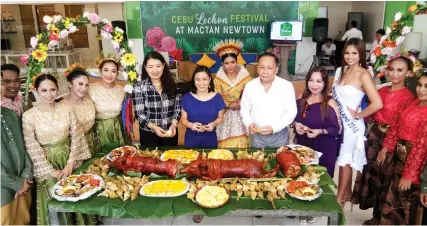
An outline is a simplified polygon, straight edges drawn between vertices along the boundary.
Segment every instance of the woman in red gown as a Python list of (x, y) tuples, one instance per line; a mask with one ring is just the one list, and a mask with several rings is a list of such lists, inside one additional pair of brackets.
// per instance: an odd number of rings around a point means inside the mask
[[(382, 149), (384, 139), (390, 126), (396, 124), (398, 115), (414, 98), (412, 94), (405, 86), (404, 82), (406, 77), (412, 72), (413, 66), (412, 61), (402, 56), (390, 60), (390, 66), (387, 71), (388, 76), (393, 85), (381, 88), (377, 91), (381, 97), (383, 104), (383, 108), (375, 113), (373, 116), (368, 119), (369, 128), (367, 145), (365, 146), (367, 162), (363, 169), (363, 172), (356, 179), (352, 196), (352, 204), (360, 204), (359, 208), (365, 210), (373, 207), (373, 218), (364, 222), (363, 225), (378, 225), (381, 216), (381, 212), (380, 204), (383, 203), (384, 193), (387, 188), (388, 183), (386, 179), (393, 174), (393, 163), (389, 161), (392, 155), (388, 154), (385, 162), (380, 168), (376, 161), (378, 155)], [(384, 150), (382, 154), (387, 154)]]
[[(426, 164), (427, 156), (427, 75), (423, 74), (419, 79), (417, 84), (416, 91), (418, 98), (412, 101), (401, 113), (395, 126), (392, 126), (386, 136), (383, 149), (389, 152), (394, 152), (393, 161), (395, 161), (394, 171), (385, 197), (385, 201), (382, 207), (380, 224), (393, 224), (420, 225), (423, 213), (423, 209), (419, 199), (420, 183), (420, 175)], [(377, 159), (379, 164), (384, 161), (385, 157), (379, 155)]]

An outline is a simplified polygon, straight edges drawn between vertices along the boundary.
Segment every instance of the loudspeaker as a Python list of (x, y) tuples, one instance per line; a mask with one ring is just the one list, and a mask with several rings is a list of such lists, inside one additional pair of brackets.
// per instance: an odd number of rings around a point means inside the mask
[(124, 40), (127, 40), (127, 38), (126, 23), (123, 21), (112, 21), (111, 23), (113, 27), (113, 28), (118, 27), (124, 31), (123, 38), (124, 36)]
[(361, 31), (362, 31), (363, 27), (363, 13), (359, 12), (349, 12), (348, 15), (347, 29), (345, 30), (348, 30), (352, 28), (351, 23), (352, 21), (356, 21), (357, 22), (357, 26), (356, 28)]
[(328, 22), (329, 22), (328, 18), (315, 18), (313, 22), (313, 42), (325, 42), (328, 37)]

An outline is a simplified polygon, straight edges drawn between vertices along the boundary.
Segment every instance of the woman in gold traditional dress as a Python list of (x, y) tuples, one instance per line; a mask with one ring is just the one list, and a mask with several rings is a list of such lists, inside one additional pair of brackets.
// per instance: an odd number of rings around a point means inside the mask
[(88, 146), (92, 156), (100, 149), (100, 144), (99, 139), (95, 131), (95, 106), (91, 99), (87, 95), (89, 87), (89, 78), (87, 73), (84, 68), (80, 65), (74, 65), (66, 71), (65, 75), (69, 84), (70, 94), (65, 97), (59, 104), (63, 104), (71, 106), (76, 117), (78, 122), (82, 128), (85, 135)]
[(240, 98), (246, 84), (252, 79), (247, 69), (242, 65), (237, 64), (238, 55), (242, 46), (242, 42), (235, 42), (230, 40), (227, 42), (221, 42), (214, 47), (214, 51), (216, 51), (217, 55), (221, 57), (222, 61), (222, 65), (218, 71), (214, 80), (215, 91), (219, 93), (223, 98), (227, 107), (224, 116), (223, 122), (218, 126), (216, 131), (218, 139), (218, 148), (245, 148), (249, 147), (249, 140), (239, 112), (240, 108)]
[[(59, 179), (69, 176), (73, 170), (79, 167), (83, 161), (91, 157), (84, 134), (78, 123), (76, 118), (71, 108), (66, 105), (56, 105), (55, 100), (58, 94), (58, 84), (56, 78), (49, 74), (42, 74), (35, 79), (35, 88), (41, 100), (39, 105), (29, 110), (23, 114), (23, 131), (26, 148), (33, 163), (33, 172), (37, 182), (37, 224), (45, 225), (49, 223), (48, 208), (47, 204), (51, 197), (49, 191)], [(91, 224), (95, 223), (90, 218), (85, 219), (82, 214), (77, 214), (73, 217), (70, 213), (63, 213), (59, 216), (61, 224)]]
[(119, 66), (118, 61), (113, 58), (101, 58), (97, 63), (102, 78), (101, 81), (91, 84), (89, 90), (89, 95), (95, 105), (96, 111), (95, 129), (101, 145), (101, 147), (110, 143), (114, 143), (124, 145), (125, 143), (122, 130), (120, 117), (125, 94), (124, 87), (116, 83), (119, 71)]

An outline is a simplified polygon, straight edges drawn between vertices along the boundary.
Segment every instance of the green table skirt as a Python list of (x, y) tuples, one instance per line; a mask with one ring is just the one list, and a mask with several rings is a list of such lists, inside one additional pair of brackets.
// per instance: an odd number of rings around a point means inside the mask
[[(171, 198), (153, 198), (140, 196), (134, 201), (128, 200), (124, 202), (120, 199), (111, 199), (104, 197), (99, 197), (95, 195), (88, 199), (77, 202), (59, 202), (53, 199), (49, 203), (51, 206), (70, 210), (87, 214), (93, 214), (115, 218), (161, 218), (192, 214), (198, 214), (213, 217), (224, 215), (228, 212), (240, 209), (251, 209), (274, 210), (267, 199), (263, 200), (259, 199), (253, 200), (242, 196), (238, 202), (235, 195), (232, 192), (232, 197), (226, 205), (220, 208), (214, 209), (203, 208), (185, 197), (187, 195)], [(287, 200), (275, 200), (276, 209), (289, 209), (301, 211), (330, 212), (338, 212), (340, 216), (339, 221), (341, 225), (345, 223), (345, 218), (343, 212), (337, 202), (336, 197), (331, 187), (335, 185), (329, 175), (326, 172), (321, 178), (319, 184), (323, 191), (321, 197), (313, 201), (303, 201), (292, 198), (287, 195)], [(81, 166), (75, 173), (85, 172), (93, 160), (90, 159)], [(117, 144), (104, 146), (105, 149), (111, 150), (118, 146)], [(97, 153), (93, 159), (102, 157), (103, 155)]]

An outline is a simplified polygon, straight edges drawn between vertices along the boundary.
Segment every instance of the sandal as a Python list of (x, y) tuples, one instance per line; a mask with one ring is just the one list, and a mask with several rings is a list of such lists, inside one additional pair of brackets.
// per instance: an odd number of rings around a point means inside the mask
[(194, 215), (193, 218), (193, 222), (196, 223), (201, 223), (201, 221), (202, 221), (204, 216), (202, 215)]

